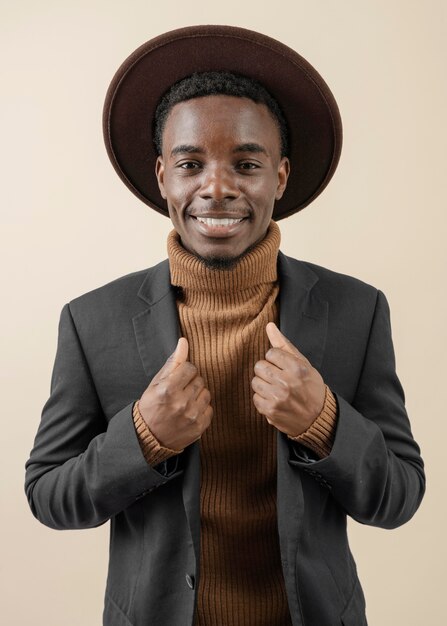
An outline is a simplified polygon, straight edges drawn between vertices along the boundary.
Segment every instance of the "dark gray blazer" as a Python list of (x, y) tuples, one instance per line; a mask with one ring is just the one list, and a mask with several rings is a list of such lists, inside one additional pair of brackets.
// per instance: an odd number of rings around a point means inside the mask
[[(130, 274), (72, 300), (63, 307), (60, 318), (58, 346), (51, 383), (51, 394), (43, 409), (42, 418), (26, 468), (25, 490), (32, 512), (41, 523), (55, 529), (78, 529), (99, 526), (110, 519), (110, 555), (103, 623), (107, 626), (192, 626), (200, 571), (200, 470), (199, 441), (187, 447), (184, 452), (153, 468), (145, 462), (133, 425), (132, 406), (175, 347), (180, 332), (174, 290), (170, 283), (168, 260), (152, 268)], [(366, 624), (364, 598), (347, 540), (346, 514), (363, 523), (390, 529), (407, 522), (417, 510), (425, 489), (423, 463), (406, 415), (403, 392), (396, 374), (387, 301), (382, 293), (360, 281), (280, 254), (278, 260), (280, 287), (280, 329), (316, 367), (336, 395), (339, 412), (335, 442), (330, 456), (320, 461), (278, 430), (277, 435), (277, 514), (282, 563), (293, 626), (359, 626)]]

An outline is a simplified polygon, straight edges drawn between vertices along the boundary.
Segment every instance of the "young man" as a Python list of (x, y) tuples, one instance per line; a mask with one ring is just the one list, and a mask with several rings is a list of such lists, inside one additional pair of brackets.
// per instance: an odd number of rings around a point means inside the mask
[(104, 625), (323, 626), (366, 624), (364, 598), (346, 536), (346, 514), (362, 523), (391, 528), (404, 524), (417, 510), (425, 489), (423, 464), (406, 415), (402, 389), (396, 375), (387, 301), (381, 292), (357, 280), (286, 256), (279, 251), (280, 233), (277, 221), (302, 209), (322, 191), (336, 169), (341, 147), (341, 125), (335, 99), (317, 72), (295, 52), (270, 38), (240, 28), (204, 26), (173, 31), (144, 44), (119, 68), (107, 95), (104, 114), (106, 145), (115, 168), (128, 187), (154, 209), (170, 217), (174, 227), (168, 238), (168, 259), (154, 267), (121, 278), (73, 300), (62, 309), (51, 391), (26, 469), (26, 491), (32, 511), (41, 522), (53, 528), (90, 528), (111, 520), (110, 560), (104, 611)]

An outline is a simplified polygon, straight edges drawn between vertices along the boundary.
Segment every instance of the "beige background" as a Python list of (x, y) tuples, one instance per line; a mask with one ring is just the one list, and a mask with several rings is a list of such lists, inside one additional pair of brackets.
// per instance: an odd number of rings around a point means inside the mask
[(383, 290), (389, 299), (399, 374), (405, 389), (414, 433), (427, 464), (428, 490), (420, 511), (408, 525), (390, 532), (350, 523), (351, 542), (367, 598), (369, 622), (373, 626), (439, 626), (446, 624), (445, 473), (445, 333), (446, 305), (445, 286), (446, 108), (446, 13), (444, 0), (331, 0), (257, 2), (230, 0), (221, 3), (172, 1), (164, 3), (89, 0), (1, 2), (2, 81), (1, 85), (2, 259), (3, 278), (2, 365), (3, 444), (1, 456), (1, 617), (7, 626), (95, 626), (100, 624), (108, 554), (108, 525), (89, 531), (56, 532), (41, 525), (31, 515), (23, 490), (24, 468), (49, 390), (60, 310), (68, 300), (129, 272), (148, 267), (166, 256), (165, 241), (171, 224), (134, 198), (114, 173), (104, 150), (101, 132), (101, 116), (104, 94), (117, 67), (136, 46), (165, 30), (196, 23), (226, 23), (255, 29), (277, 38), (296, 49), (320, 70), (337, 97), (344, 121), (345, 143), (340, 166), (330, 186), (311, 207), (281, 223), (283, 252), (359, 277)]

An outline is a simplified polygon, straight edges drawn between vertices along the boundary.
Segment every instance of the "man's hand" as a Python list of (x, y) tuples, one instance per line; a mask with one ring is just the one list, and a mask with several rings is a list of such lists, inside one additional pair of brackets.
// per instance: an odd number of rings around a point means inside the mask
[(139, 401), (139, 409), (142, 416), (150, 430), (162, 446), (177, 450), (183, 449), (201, 437), (202, 433), (207, 429), (211, 422), (213, 410), (210, 404), (211, 397), (202, 377), (198, 375), (197, 368), (187, 360), (189, 348), (187, 339), (183, 337), (179, 339), (175, 350), (158, 373), (154, 377)]
[(252, 387), (254, 392), (253, 401), (257, 410), (266, 417), (268, 422), (286, 434), (294, 437), (304, 433), (322, 411), (325, 397), (325, 384), (320, 374), (289, 340), (283, 335), (274, 323), (270, 322), (266, 327), (267, 334), (272, 347), (267, 352), (264, 360), (258, 361), (254, 368), (255, 376), (252, 380)]

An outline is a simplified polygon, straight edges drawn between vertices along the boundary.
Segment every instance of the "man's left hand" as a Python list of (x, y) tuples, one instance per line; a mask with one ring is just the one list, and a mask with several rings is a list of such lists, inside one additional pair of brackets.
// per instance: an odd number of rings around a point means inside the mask
[(325, 396), (325, 384), (320, 374), (289, 340), (283, 335), (274, 323), (270, 322), (265, 328), (272, 347), (266, 353), (265, 360), (261, 360), (256, 363), (254, 369), (255, 374), (251, 384), (254, 392), (253, 401), (256, 408), (265, 417), (269, 423), (288, 435), (295, 437), (307, 430), (323, 409)]

